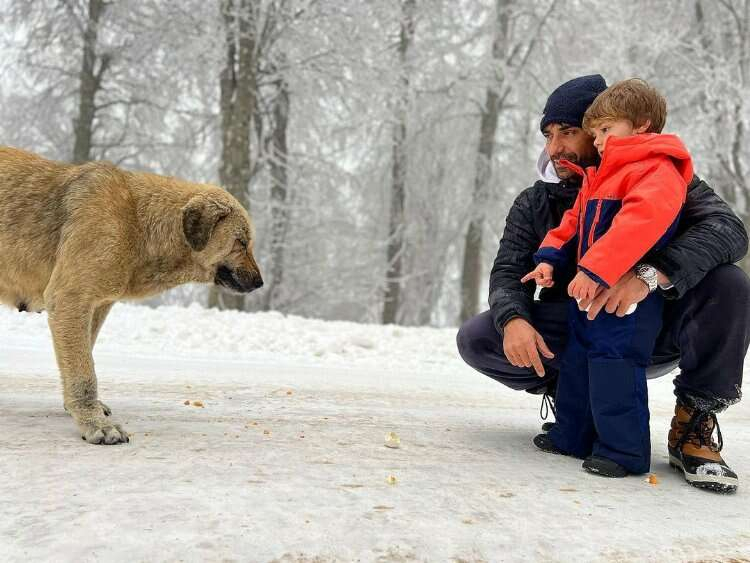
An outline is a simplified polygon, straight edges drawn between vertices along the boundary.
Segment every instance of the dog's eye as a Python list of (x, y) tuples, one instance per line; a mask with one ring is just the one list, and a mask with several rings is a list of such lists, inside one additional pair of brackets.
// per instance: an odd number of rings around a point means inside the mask
[(241, 247), (246, 250), (248, 247), (248, 243), (245, 241), (241, 239), (237, 239), (236, 241), (240, 246)]

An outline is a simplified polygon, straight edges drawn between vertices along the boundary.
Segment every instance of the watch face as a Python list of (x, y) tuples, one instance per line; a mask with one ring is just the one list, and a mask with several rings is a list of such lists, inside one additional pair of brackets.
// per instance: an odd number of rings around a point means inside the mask
[(658, 280), (656, 270), (654, 267), (646, 265), (639, 265), (636, 269), (636, 276), (643, 281), (647, 285), (650, 292), (655, 291), (658, 285), (657, 282)]

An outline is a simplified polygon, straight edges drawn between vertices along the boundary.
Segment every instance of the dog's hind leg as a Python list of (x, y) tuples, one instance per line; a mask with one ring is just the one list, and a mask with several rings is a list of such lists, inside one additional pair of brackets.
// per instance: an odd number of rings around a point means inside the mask
[(98, 401), (97, 383), (91, 350), (94, 309), (80, 291), (66, 291), (56, 288), (51, 284), (45, 293), (49, 323), (52, 334), (57, 361), (61, 373), (65, 408), (71, 414), (81, 431), (83, 439), (90, 443), (113, 444), (129, 441), (127, 432), (119, 425), (109, 421), (105, 416), (105, 407)]

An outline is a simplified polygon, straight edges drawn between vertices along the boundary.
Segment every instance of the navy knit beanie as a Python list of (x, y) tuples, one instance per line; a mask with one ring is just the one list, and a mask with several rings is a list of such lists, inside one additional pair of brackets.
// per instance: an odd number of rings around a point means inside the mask
[(566, 124), (577, 127), (581, 127), (584, 114), (599, 93), (607, 88), (604, 78), (598, 74), (575, 78), (561, 85), (551, 93), (546, 103), (540, 125), (542, 132), (549, 123)]

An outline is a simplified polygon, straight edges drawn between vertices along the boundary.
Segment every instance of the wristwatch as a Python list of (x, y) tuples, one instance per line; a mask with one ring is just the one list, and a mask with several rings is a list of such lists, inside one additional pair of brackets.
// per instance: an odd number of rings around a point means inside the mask
[(644, 263), (636, 264), (635, 271), (635, 276), (646, 284), (650, 293), (654, 292), (658, 286), (657, 271), (654, 267)]

